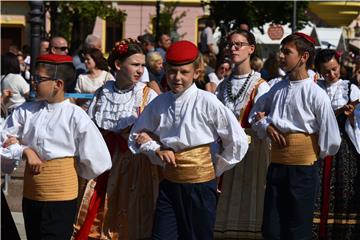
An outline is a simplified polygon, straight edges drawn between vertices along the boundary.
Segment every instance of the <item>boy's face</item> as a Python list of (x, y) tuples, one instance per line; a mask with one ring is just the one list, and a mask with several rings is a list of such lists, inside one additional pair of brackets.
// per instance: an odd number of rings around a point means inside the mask
[(192, 85), (194, 79), (198, 78), (199, 74), (199, 72), (195, 70), (193, 62), (188, 64), (179, 66), (174, 66), (167, 64), (166, 69), (166, 74), (167, 82), (169, 86), (172, 91), (173, 92), (177, 94), (183, 92)]
[(281, 46), (279, 58), (280, 58), (280, 67), (286, 72), (292, 71), (293, 70), (299, 66), (299, 65), (302, 61), (303, 56), (300, 55), (294, 43), (292, 41)]
[(34, 86), (36, 91), (36, 95), (38, 100), (49, 100), (54, 96), (55, 90), (56, 81), (53, 80), (47, 73), (46, 69), (42, 67), (39, 67), (36, 72)]

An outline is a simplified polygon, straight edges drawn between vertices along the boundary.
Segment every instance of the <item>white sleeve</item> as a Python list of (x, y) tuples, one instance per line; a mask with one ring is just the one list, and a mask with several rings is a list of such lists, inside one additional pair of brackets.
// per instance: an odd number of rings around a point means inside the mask
[(146, 155), (150, 160), (153, 164), (163, 166), (164, 164), (162, 160), (158, 158), (155, 152), (161, 145), (161, 144), (155, 141), (151, 141), (146, 143), (139, 146), (136, 142), (136, 138), (138, 133), (146, 130), (147, 131), (154, 133), (156, 129), (159, 124), (159, 120), (153, 113), (153, 104), (151, 104), (146, 107), (137, 120), (131, 130), (128, 141), (129, 149), (135, 154), (142, 153)]
[[(10, 173), (17, 167), (19, 163), (22, 158), (23, 152), (26, 146), (18, 144), (13, 144), (6, 148), (1, 147), (1, 167), (2, 171), (6, 173)], [(9, 115), (5, 122), (2, 130), (1, 131), (1, 142), (0, 140), (1, 145), (7, 139), (9, 135), (13, 136), (21, 140), (22, 132), (23, 130), (22, 117), (20, 112), (20, 108), (13, 110), (12, 115)]]
[(78, 168), (78, 172), (80, 176), (86, 179), (90, 179), (94, 178), (98, 176), (104, 172), (110, 169), (112, 165), (111, 157), (109, 151), (105, 142), (101, 134), (93, 122), (89, 119), (88, 124), (82, 124), (78, 129), (76, 139), (77, 146)]
[(345, 130), (350, 139), (358, 153), (360, 154), (360, 104), (358, 104), (356, 109), (355, 111), (354, 122), (354, 126), (351, 125), (349, 120), (347, 119), (345, 126)]
[[(252, 125), (252, 129), (256, 132), (258, 137), (261, 139), (265, 139), (267, 136), (266, 130), (270, 123), (271, 123), (271, 119), (268, 115), (271, 109), (272, 101), (272, 96), (270, 92), (268, 92), (259, 97), (259, 98), (255, 103), (250, 112), (248, 122)], [(256, 116), (258, 112), (265, 112), (265, 116), (262, 120), (256, 121)]]
[(74, 90), (76, 91), (74, 92), (80, 93), (82, 92), (81, 87), (80, 88), (83, 79), (82, 75), (79, 75), (76, 81), (76, 85)]
[(211, 116), (213, 122), (215, 126), (217, 132), (222, 142), (223, 150), (217, 157), (215, 164), (215, 168), (216, 176), (220, 176), (224, 172), (230, 169), (242, 160), (246, 153), (248, 149), (248, 139), (244, 131), (241, 127), (239, 123), (234, 115), (229, 109), (224, 106), (219, 106), (215, 109), (213, 109)]
[(257, 90), (257, 92), (254, 99), (254, 102), (256, 102), (259, 98), (260, 97), (264, 94), (270, 90), (270, 85), (266, 82), (262, 82), (259, 86)]
[(351, 88), (350, 97), (351, 102), (358, 101), (360, 101), (360, 91), (359, 87), (355, 86), (357, 85), (351, 84)]
[(17, 81), (17, 85), (19, 88), (18, 90), (21, 95), (23, 95), (29, 92), (30, 91), (30, 87), (29, 85), (24, 78), (20, 75), (18, 75), (18, 76), (15, 80)]
[(332, 156), (337, 153), (340, 146), (341, 140), (340, 134), (337, 121), (331, 105), (330, 100), (324, 91), (324, 97), (318, 99), (322, 100), (317, 105), (315, 113), (316, 117), (319, 127), (319, 131), (318, 144), (320, 148), (320, 152), (319, 157), (322, 158), (329, 155)]

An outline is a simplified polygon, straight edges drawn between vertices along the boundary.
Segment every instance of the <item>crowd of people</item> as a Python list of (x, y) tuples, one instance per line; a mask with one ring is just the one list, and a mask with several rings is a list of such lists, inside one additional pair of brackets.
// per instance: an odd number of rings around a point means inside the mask
[[(343, 65), (342, 58), (335, 50), (326, 49), (315, 51), (315, 39), (300, 32), (284, 37), (279, 48), (264, 61), (256, 55), (256, 39), (249, 29), (242, 26), (226, 35), (226, 48), (220, 50), (213, 36), (214, 22), (208, 21), (198, 46), (184, 39), (173, 43), (168, 33), (159, 34), (157, 40), (150, 34), (144, 34), (135, 39), (124, 39), (116, 42), (107, 59), (103, 55), (99, 36), (89, 35), (85, 40), (82, 50), (70, 57), (67, 40), (60, 36), (41, 41), (39, 58), (31, 59), (13, 49), (2, 56), (1, 80), (2, 98), (1, 154), (2, 172), (11, 173), (22, 159), (26, 162), (22, 206), (27, 239), (211, 239), (215, 237), (221, 239), (360, 239), (360, 60), (352, 70)], [(92, 94), (92, 98), (65, 98), (65, 93)], [(36, 61), (36, 73), (30, 78), (27, 66), (30, 61)], [(36, 94), (36, 101), (27, 101), (31, 85)]]

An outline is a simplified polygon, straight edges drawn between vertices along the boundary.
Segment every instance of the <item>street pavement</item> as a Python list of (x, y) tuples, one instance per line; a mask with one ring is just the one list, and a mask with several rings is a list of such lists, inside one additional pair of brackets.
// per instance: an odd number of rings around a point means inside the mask
[[(23, 184), (24, 166), (24, 162), (22, 162), (22, 163), (14, 172), (11, 176), (8, 187), (8, 190), (5, 196), (11, 212), (15, 223), (17, 227), (20, 236), (22, 240), (27, 240), (26, 236), (23, 218), (21, 205), (22, 199)], [(4, 179), (2, 175), (2, 179), (1, 180), (3, 184), (4, 180)]]

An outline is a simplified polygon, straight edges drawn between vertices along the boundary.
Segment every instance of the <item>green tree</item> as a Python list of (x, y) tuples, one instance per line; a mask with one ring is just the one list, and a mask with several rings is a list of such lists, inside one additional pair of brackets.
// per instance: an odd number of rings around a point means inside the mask
[(91, 34), (97, 17), (108, 20), (122, 22), (127, 15), (122, 11), (118, 10), (112, 6), (112, 2), (100, 1), (52, 1), (47, 4), (50, 6), (51, 24), (51, 36), (64, 36), (70, 43), (70, 53), (76, 51), (83, 42), (88, 34)]
[[(270, 22), (280, 24), (285, 24), (290, 23), (292, 27), (293, 1), (210, 1), (209, 6), (210, 4), (211, 17), (218, 23), (222, 20), (226, 22), (233, 20), (237, 20), (237, 22), (248, 23), (251, 28), (257, 27), (261, 31), (263, 32), (263, 25)], [(297, 1), (297, 29), (302, 29), (306, 24), (308, 20), (306, 16), (306, 10), (308, 5), (308, 1)]]
[[(182, 19), (186, 16), (186, 12), (184, 11), (177, 15), (175, 15), (175, 11), (177, 6), (178, 6), (178, 2), (168, 2), (164, 4), (164, 6), (159, 15), (159, 32), (161, 33), (165, 33), (170, 34), (173, 40), (177, 40), (184, 37), (185, 33), (181, 35), (177, 32), (181, 25), (182, 21)], [(154, 31), (154, 35), (156, 35), (155, 23), (156, 19), (154, 17), (154, 23), (153, 25), (155, 30)]]

